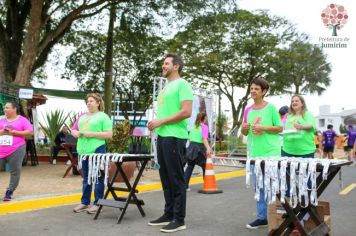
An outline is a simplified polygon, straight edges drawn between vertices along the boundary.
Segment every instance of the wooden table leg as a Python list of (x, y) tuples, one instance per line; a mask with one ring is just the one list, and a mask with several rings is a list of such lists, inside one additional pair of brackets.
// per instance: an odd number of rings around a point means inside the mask
[(117, 223), (119, 224), (121, 221), (125, 213), (127, 208), (130, 203), (132, 198), (133, 198), (134, 204), (136, 205), (140, 212), (143, 218), (144, 216), (145, 218), (145, 213), (136, 195), (136, 188), (139, 181), (141, 177), (145, 167), (148, 161), (146, 160), (140, 168), (138, 175), (136, 177), (132, 187), (126, 175), (123, 170), (121, 165), (119, 166), (118, 167), (119, 170), (129, 191), (128, 197), (127, 197), (124, 208), (123, 208), (121, 213), (118, 219)]
[[(320, 219), (318, 217), (314, 206), (309, 206), (306, 208), (301, 208), (300, 204), (294, 209), (292, 209), (288, 201), (286, 199), (284, 204), (282, 203), (283, 208), (287, 211), (287, 217), (277, 229), (273, 230), (269, 233), (270, 236), (275, 235), (289, 235), (292, 229), (291, 226), (297, 227), (301, 235), (325, 235), (329, 235), (326, 224)], [(317, 198), (321, 197), (320, 196), (331, 182), (337, 174), (342, 167), (334, 167), (328, 174), (328, 178), (324, 181), (322, 177), (322, 173), (321, 172), (317, 178)], [(318, 226), (308, 234), (307, 233), (304, 227), (300, 223), (300, 219), (301, 221), (308, 212), (313, 222)], [(280, 199), (280, 193), (276, 196)], [(310, 196), (310, 190), (309, 193)]]

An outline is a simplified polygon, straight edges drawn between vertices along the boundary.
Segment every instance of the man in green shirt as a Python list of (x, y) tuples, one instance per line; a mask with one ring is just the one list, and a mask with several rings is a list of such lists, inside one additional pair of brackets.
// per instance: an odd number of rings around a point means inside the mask
[(164, 194), (165, 202), (164, 214), (157, 219), (151, 221), (147, 224), (155, 226), (163, 226), (160, 231), (168, 233), (186, 229), (185, 222), (184, 223), (186, 204), (186, 193), (184, 173), (184, 165), (183, 161), (185, 152), (185, 147), (188, 136), (187, 127), (188, 123), (187, 118), (191, 117), (193, 94), (192, 89), (189, 83), (180, 77), (183, 66), (183, 61), (180, 56), (173, 54), (166, 54), (162, 69), (162, 73), (167, 79), (167, 83), (160, 93), (157, 99), (157, 118), (148, 123), (148, 128), (158, 134), (157, 145), (157, 156), (160, 167), (159, 172)]
[[(282, 123), (277, 109), (271, 104), (265, 101), (264, 97), (270, 87), (264, 79), (256, 78), (250, 83), (250, 90), (251, 98), (254, 100), (254, 104), (245, 110), (244, 115), (242, 129), (242, 133), (248, 136), (248, 157), (255, 159), (258, 158), (262, 158), (281, 157), (281, 148), (280, 139), (278, 133), (282, 132)], [(267, 216), (267, 203), (264, 194), (264, 189), (260, 189), (260, 195), (259, 199), (256, 203), (257, 213), (257, 219), (254, 221), (246, 225), (247, 228), (254, 229), (268, 225)], [(252, 164), (251, 173), (254, 173), (254, 167)], [(253, 174), (253, 179), (255, 180), (255, 174)]]

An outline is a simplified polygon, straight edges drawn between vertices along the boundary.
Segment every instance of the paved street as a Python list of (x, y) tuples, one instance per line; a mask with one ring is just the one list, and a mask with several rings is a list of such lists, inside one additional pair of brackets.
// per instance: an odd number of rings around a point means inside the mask
[[(118, 235), (161, 235), (158, 227), (147, 226), (148, 221), (162, 214), (163, 204), (163, 195), (161, 191), (139, 194), (145, 202), (144, 210), (148, 216), (142, 218), (135, 205), (130, 205), (121, 224), (116, 224), (116, 219), (120, 210), (106, 207), (98, 220), (94, 221), (93, 216), (85, 213), (76, 214), (72, 212), (73, 205), (52, 208), (23, 213), (19, 213), (0, 216), (0, 223), (1, 235), (7, 236), (16, 235)], [(244, 176), (232, 179), (219, 181), (217, 186), (225, 193), (213, 195), (203, 195), (196, 192), (201, 185), (194, 185), (187, 196), (187, 215), (186, 220), (187, 230), (176, 233), (174, 235), (187, 235), (191, 236), (200, 235), (235, 235), (252, 236), (267, 235), (267, 228), (252, 231), (245, 229), (245, 224), (255, 217), (255, 203), (250, 189), (246, 189)], [(340, 183), (337, 176), (320, 199), (330, 201), (332, 218), (332, 235), (340, 236), (353, 235), (356, 229), (356, 191), (355, 187), (348, 195), (339, 195), (340, 189)], [(356, 182), (356, 167), (343, 167), (343, 182), (344, 188)]]

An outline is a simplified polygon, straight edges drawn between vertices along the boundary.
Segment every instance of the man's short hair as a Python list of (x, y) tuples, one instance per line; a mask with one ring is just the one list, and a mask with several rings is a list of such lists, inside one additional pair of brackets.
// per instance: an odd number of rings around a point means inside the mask
[(328, 126), (327, 124), (327, 129), (332, 129), (333, 127), (333, 125), (329, 124)]
[(266, 90), (266, 93), (269, 89), (269, 85), (267, 81), (259, 77), (260, 78), (256, 78), (251, 81), (250, 85), (253, 84), (257, 85), (261, 87), (262, 91)]
[(165, 59), (168, 58), (172, 58), (172, 61), (173, 65), (179, 65), (178, 73), (181, 74), (181, 72), (184, 66), (184, 62), (182, 58), (178, 55), (174, 53), (169, 53), (165, 55)]

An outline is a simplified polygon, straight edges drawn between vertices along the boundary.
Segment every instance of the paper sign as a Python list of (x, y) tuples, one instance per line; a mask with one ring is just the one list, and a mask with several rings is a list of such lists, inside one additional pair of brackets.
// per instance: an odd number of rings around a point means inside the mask
[(26, 99), (32, 99), (33, 95), (33, 90), (31, 89), (20, 89), (19, 92), (19, 98)]
[(12, 146), (13, 142), (13, 136), (5, 135), (1, 136), (0, 137), (0, 145), (7, 146)]

